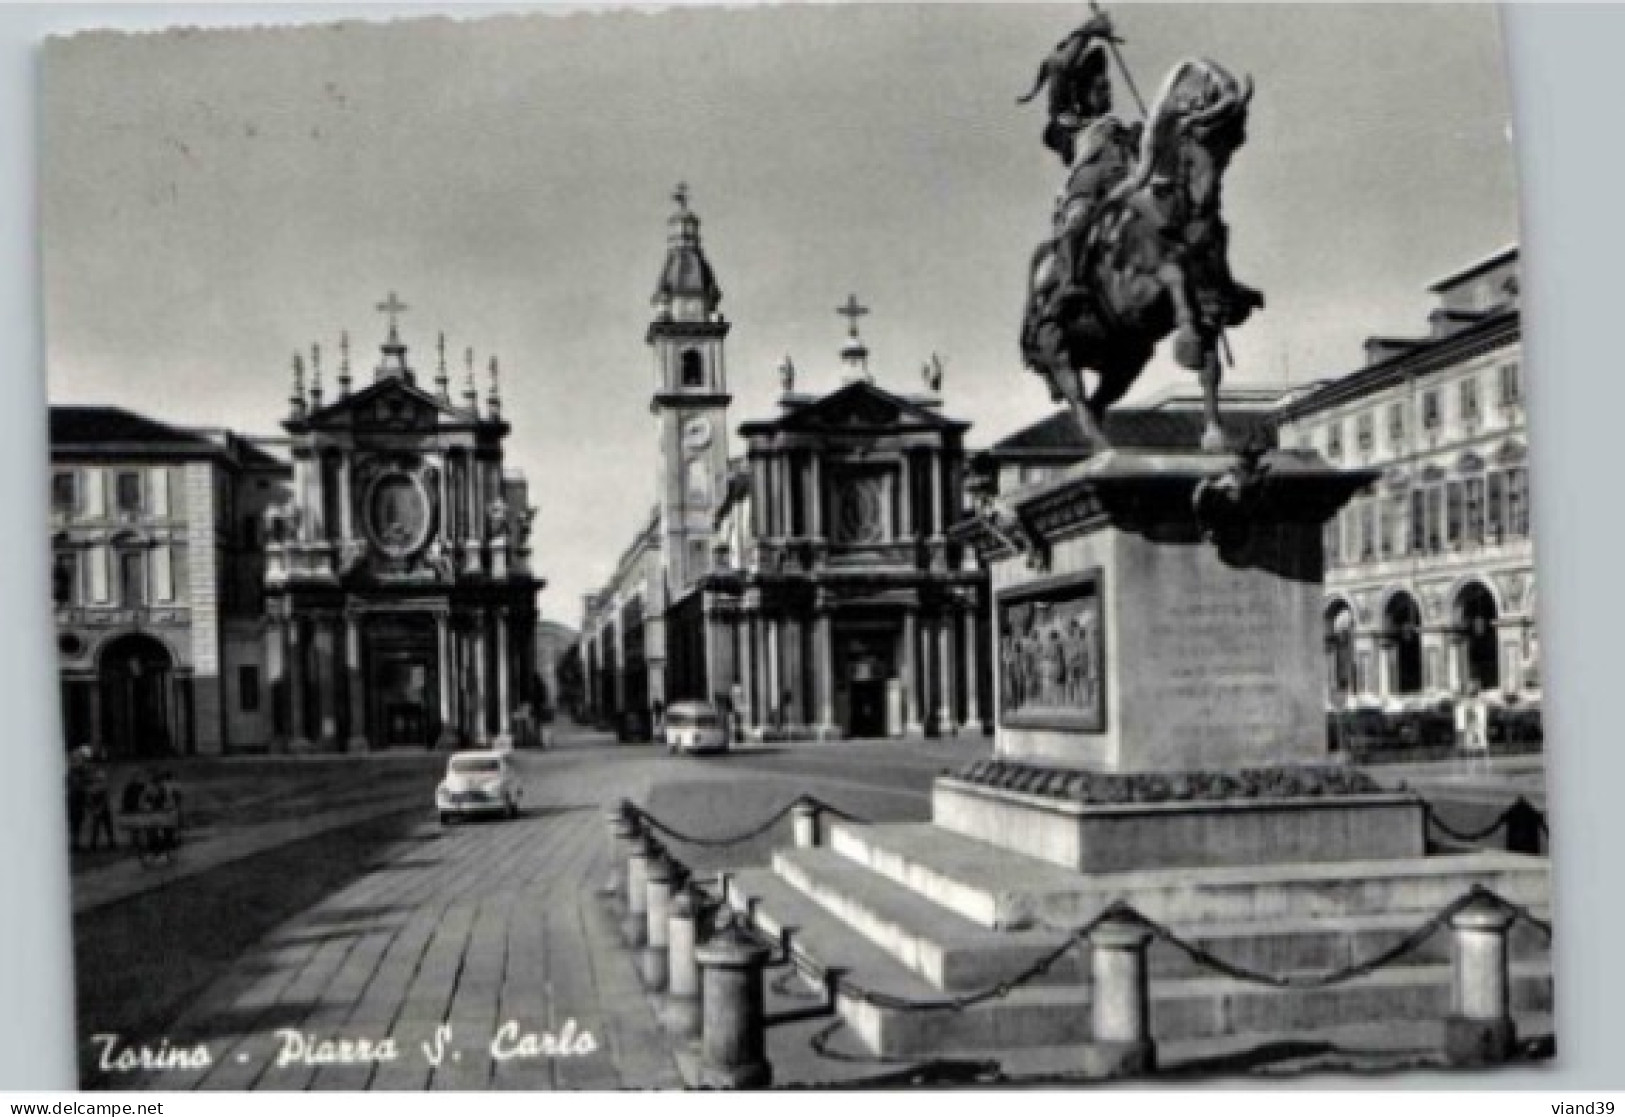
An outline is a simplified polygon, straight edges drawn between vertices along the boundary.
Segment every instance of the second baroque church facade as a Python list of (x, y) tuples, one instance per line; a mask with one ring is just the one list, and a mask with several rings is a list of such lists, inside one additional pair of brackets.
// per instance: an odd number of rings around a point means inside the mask
[[(745, 736), (839, 738), (983, 732), (991, 711), (985, 641), (986, 575), (949, 535), (964, 508), (966, 424), (941, 414), (940, 365), (926, 366), (924, 392), (901, 394), (876, 385), (857, 326), (866, 309), (849, 299), (850, 334), (841, 350), (843, 385), (824, 395), (797, 392), (792, 364), (780, 368), (779, 414), (731, 430), (724, 344), (731, 325), (719, 310), (721, 291), (701, 244), (698, 220), (680, 187), (646, 338), (655, 358), (651, 408), (659, 420), (660, 460), (656, 502), (606, 584), (585, 600), (581, 652), (588, 716), (633, 738), (647, 735), (671, 702), (702, 699), (722, 706)], [(733, 432), (746, 442), (743, 455), (729, 455)]]

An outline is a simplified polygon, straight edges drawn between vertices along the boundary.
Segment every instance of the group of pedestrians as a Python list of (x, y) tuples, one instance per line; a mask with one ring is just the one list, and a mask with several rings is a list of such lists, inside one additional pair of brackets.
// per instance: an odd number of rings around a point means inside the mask
[[(73, 751), (69, 759), (66, 789), (71, 848), (75, 851), (100, 849), (104, 841), (109, 850), (117, 847), (113, 799), (108, 772), (92, 747), (84, 746)], [(127, 818), (134, 816), (162, 817), (167, 824), (148, 828), (150, 840), (169, 845), (177, 843), (181, 824), (179, 792), (171, 772), (148, 770), (139, 771), (126, 782), (118, 798), (118, 813)]]

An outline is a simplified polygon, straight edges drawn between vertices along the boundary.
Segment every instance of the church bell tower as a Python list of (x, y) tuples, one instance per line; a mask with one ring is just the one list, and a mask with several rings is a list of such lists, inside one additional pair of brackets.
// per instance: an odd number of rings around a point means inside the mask
[(677, 208), (668, 221), (668, 251), (653, 300), (655, 315), (645, 337), (653, 352), (655, 388), (650, 408), (658, 418), (661, 460), (659, 497), (668, 584), (672, 594), (681, 594), (708, 571), (713, 514), (725, 491), (728, 459), (726, 413), (731, 400), (727, 388), (723, 346), (731, 326), (717, 309), (722, 294), (701, 246), (698, 217), (689, 209), (687, 187), (680, 184), (673, 196)]

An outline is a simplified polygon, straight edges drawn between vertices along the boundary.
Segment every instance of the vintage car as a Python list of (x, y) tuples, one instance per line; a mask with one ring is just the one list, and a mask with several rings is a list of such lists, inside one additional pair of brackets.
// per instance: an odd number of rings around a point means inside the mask
[(665, 711), (663, 734), (668, 753), (691, 753), (726, 752), (729, 745), (729, 735), (726, 720), (716, 706), (705, 702), (686, 701), (675, 703)]
[(435, 790), (435, 801), (442, 825), (448, 825), (462, 816), (484, 814), (505, 814), (509, 819), (517, 816), (523, 788), (509, 752), (463, 751), (450, 756), (445, 777)]

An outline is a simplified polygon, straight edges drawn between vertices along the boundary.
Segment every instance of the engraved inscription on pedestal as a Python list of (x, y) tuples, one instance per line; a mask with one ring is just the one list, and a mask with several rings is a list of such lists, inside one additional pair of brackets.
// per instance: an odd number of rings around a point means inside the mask
[(1029, 584), (999, 595), (997, 607), (1001, 726), (1061, 729), (1099, 733), (1106, 728), (1106, 704), (1101, 575), (1099, 569)]

